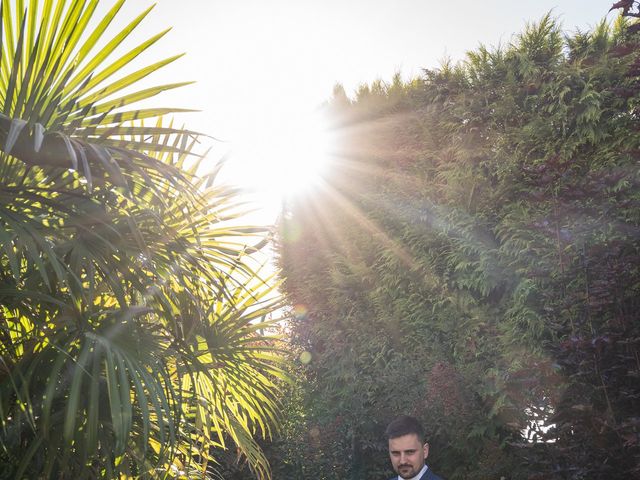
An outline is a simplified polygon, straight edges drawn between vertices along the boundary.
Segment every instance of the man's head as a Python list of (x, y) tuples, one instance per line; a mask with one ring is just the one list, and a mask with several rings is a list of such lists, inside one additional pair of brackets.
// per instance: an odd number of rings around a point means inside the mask
[(403, 479), (409, 479), (417, 475), (423, 467), (429, 452), (429, 445), (425, 441), (424, 429), (416, 418), (404, 415), (397, 418), (390, 423), (386, 430), (386, 434), (388, 441), (390, 459), (395, 472)]

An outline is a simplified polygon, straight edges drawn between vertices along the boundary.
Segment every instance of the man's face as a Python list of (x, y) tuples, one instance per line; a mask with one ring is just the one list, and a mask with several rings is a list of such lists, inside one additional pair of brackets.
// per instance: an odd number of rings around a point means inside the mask
[(395, 472), (403, 479), (408, 479), (417, 475), (423, 467), (429, 451), (429, 447), (426, 442), (423, 446), (416, 434), (408, 434), (400, 437), (389, 439), (389, 451), (391, 462)]

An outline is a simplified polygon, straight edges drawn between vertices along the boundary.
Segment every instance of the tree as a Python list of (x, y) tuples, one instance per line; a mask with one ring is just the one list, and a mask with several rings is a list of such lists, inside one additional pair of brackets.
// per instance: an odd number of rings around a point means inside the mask
[[(638, 238), (637, 99), (637, 32), (623, 19), (564, 37), (557, 23), (548, 14), (540, 22), (528, 25), (512, 44), (499, 49), (478, 48), (459, 64), (447, 63), (402, 87), (363, 88), (357, 102), (338, 111), (344, 142), (334, 173), (326, 178), (325, 188), (290, 206), (281, 224), (281, 257), (286, 291), (294, 304), (305, 305), (307, 314), (291, 319), (295, 345), (312, 353), (301, 402), (308, 428), (318, 428), (321, 456), (307, 456), (305, 462), (323, 472), (315, 478), (382, 478), (386, 465), (382, 435), (385, 424), (398, 412), (421, 416), (431, 437), (433, 468), (448, 478), (627, 478), (636, 476), (640, 449), (637, 435), (638, 387)], [(338, 414), (340, 418), (338, 441), (332, 435)]]
[(277, 379), (282, 377), (279, 349), (268, 329), (279, 299), (270, 293), (274, 282), (261, 278), (257, 261), (252, 256), (266, 241), (266, 228), (238, 225), (240, 213), (238, 191), (215, 183), (215, 173), (198, 175), (203, 156), (196, 154), (197, 134), (162, 122), (162, 116), (183, 110), (172, 108), (130, 109), (129, 105), (185, 83), (132, 90), (147, 75), (178, 58), (179, 54), (123, 75), (122, 70), (167, 32), (160, 33), (111, 61), (119, 46), (151, 10), (146, 10), (111, 38), (105, 32), (125, 1), (120, 0), (94, 25), (95, 1), (33, 1), (25, 8), (22, 2), (1, 2), (0, 115), (0, 395), (0, 478), (90, 478), (214, 476), (223, 451), (233, 445), (248, 461), (257, 477), (269, 478), (269, 466), (254, 436), (270, 436), (278, 421)]

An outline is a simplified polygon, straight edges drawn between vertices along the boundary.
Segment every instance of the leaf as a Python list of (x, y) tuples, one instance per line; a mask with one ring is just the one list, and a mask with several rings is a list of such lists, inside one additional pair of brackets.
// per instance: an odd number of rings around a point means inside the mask
[[(71, 168), (76, 171), (78, 170), (78, 161), (76, 153), (71, 141), (67, 136), (63, 134), (58, 134), (63, 140), (71, 161)], [(81, 157), (83, 156), (84, 152), (81, 152)]]
[(84, 378), (87, 373), (85, 368), (91, 351), (90, 343), (85, 341), (82, 346), (73, 371), (69, 393), (69, 397), (66, 403), (66, 411), (63, 432), (63, 437), (67, 448), (71, 448), (76, 430), (77, 416), (83, 412), (80, 408), (81, 395), (84, 393), (81, 390)]
[(7, 135), (3, 149), (5, 153), (10, 154), (20, 134), (27, 124), (26, 120), (18, 119), (11, 119), (10, 129)]
[(34, 151), (39, 152), (42, 146), (43, 140), (44, 140), (45, 130), (44, 128), (41, 124), (37, 123), (34, 126)]

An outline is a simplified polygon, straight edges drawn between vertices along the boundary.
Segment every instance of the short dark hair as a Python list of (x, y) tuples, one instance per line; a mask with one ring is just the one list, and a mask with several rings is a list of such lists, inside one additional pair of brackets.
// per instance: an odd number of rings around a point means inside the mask
[(425, 443), (425, 433), (422, 424), (414, 417), (406, 415), (401, 415), (396, 418), (391, 422), (390, 422), (385, 431), (385, 434), (388, 440), (411, 434), (416, 434), (421, 444)]

